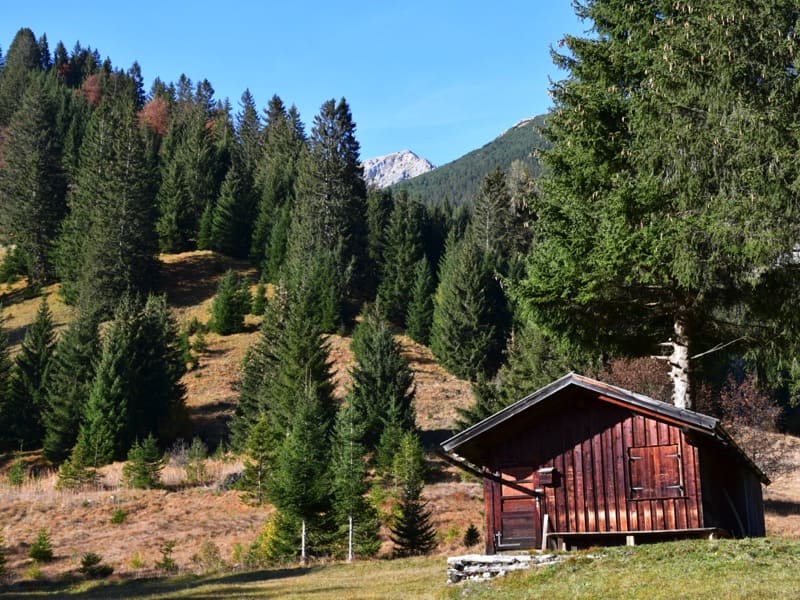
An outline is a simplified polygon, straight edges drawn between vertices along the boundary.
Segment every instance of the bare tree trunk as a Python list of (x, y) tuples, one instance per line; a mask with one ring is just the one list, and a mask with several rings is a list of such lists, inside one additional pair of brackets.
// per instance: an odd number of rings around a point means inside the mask
[(305, 519), (302, 520), (301, 539), (301, 564), (304, 565), (307, 563), (306, 548), (306, 523)]
[(672, 353), (669, 358), (670, 370), (670, 376), (673, 381), (673, 404), (677, 407), (691, 410), (693, 406), (691, 392), (690, 370), (689, 333), (685, 315), (680, 314), (675, 317), (674, 324), (674, 335), (671, 341)]

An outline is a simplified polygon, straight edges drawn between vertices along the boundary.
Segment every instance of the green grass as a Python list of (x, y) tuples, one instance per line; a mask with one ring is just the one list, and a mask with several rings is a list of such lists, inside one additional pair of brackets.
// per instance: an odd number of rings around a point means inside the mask
[[(193, 598), (215, 599), (232, 598), (242, 599), (287, 598), (312, 598), (321, 600), (441, 598), (446, 589), (446, 561), (442, 556), (397, 560), (382, 560), (309, 566), (201, 576), (184, 575), (166, 578), (122, 581), (94, 581), (75, 584), (62, 583), (25, 582), (7, 591), (13, 598), (59, 598), (82, 599), (160, 598), (170, 599)], [(0, 599), (4, 595), (0, 587)]]
[(633, 548), (619, 547), (570, 554), (563, 563), (518, 574), (486, 584), (482, 583), (466, 584), (450, 590), (449, 598), (518, 599), (536, 597), (552, 599), (674, 599), (682, 598), (726, 600), (743, 599), (800, 598), (800, 541), (784, 539), (753, 539), (708, 541), (700, 540), (644, 545)]
[(691, 541), (592, 550), (568, 554), (563, 563), (486, 582), (468, 583), (449, 587), (445, 585), (446, 565), (443, 557), (366, 561), (348, 565), (341, 563), (206, 576), (187, 576), (114, 582), (96, 581), (75, 584), (34, 581), (20, 584), (6, 591), (16, 598), (58, 597), (63, 598), (311, 598), (323, 600), (417, 598), (438, 598), (519, 599), (537, 597), (552, 599), (712, 599), (719, 600), (785, 598), (800, 598), (800, 541), (783, 539)]

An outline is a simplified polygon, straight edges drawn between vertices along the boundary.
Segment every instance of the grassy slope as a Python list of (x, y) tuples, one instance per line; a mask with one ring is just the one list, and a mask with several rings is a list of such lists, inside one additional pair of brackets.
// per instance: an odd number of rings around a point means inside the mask
[[(183, 574), (198, 570), (191, 559), (204, 541), (211, 540), (219, 547), (222, 559), (233, 567), (237, 544), (245, 547), (253, 540), (270, 509), (243, 504), (236, 492), (222, 492), (213, 486), (227, 474), (242, 468), (237, 460), (210, 461), (207, 486), (182, 486), (183, 470), (179, 464), (171, 464), (165, 474), (168, 490), (130, 491), (118, 487), (121, 464), (106, 467), (104, 488), (78, 494), (53, 491), (54, 478), (45, 471), (18, 490), (9, 487), (0, 476), (0, 528), (14, 585), (11, 594), (62, 596), (72, 589), (78, 597), (127, 597), (156, 594), (160, 597), (284, 597), (293, 595), (335, 598), (401, 597), (434, 597), (446, 593), (444, 556), (465, 552), (459, 541), (468, 523), (482, 524), (482, 492), (479, 483), (461, 480), (458, 474), (436, 461), (425, 494), (433, 511), (440, 541), (436, 557), (406, 561), (372, 561), (350, 565), (317, 565), (308, 570), (275, 570), (197, 578), (187, 575), (170, 579), (124, 581), (157, 575), (153, 567), (166, 540), (177, 540), (174, 557)], [(737, 577), (753, 576), (753, 582), (733, 582), (724, 595), (745, 598), (757, 586), (754, 597), (769, 597), (765, 581), (775, 580), (779, 598), (788, 587), (787, 577), (795, 575), (800, 544), (777, 541), (693, 543), (636, 548), (611, 550), (605, 560), (586, 562), (580, 557), (554, 569), (538, 572), (532, 580), (512, 578), (486, 589), (501, 590), (509, 597), (526, 597), (534, 586), (556, 597), (571, 597), (578, 591), (599, 597), (641, 597), (642, 589), (637, 582), (684, 598), (715, 573), (717, 590), (729, 572)], [(197, 430), (212, 439), (220, 433), (236, 401), (241, 359), (257, 332), (257, 321), (250, 320), (248, 333), (224, 337), (208, 334), (209, 351), (200, 358), (200, 367), (186, 375), (189, 412)], [(469, 385), (443, 372), (426, 349), (401, 336), (405, 354), (415, 372), (417, 391), (417, 419), (429, 446), (441, 439), (452, 425), (456, 407), (470, 402)], [(231, 263), (206, 252), (163, 257), (168, 296), (180, 321), (205, 318), (219, 278)], [(766, 491), (768, 534), (800, 539), (800, 476), (797, 470), (778, 477)], [(73, 588), (58, 581), (77, 567), (83, 552), (96, 552), (115, 568), (115, 584), (88, 593), (87, 583)], [(47, 581), (32, 582), (27, 574), (27, 549), (40, 527), (49, 527), (57, 560), (40, 567)], [(4, 313), (18, 341), (34, 315), (39, 299), (23, 300), (18, 287), (5, 289)], [(330, 342), (339, 397), (348, 385), (349, 339), (331, 335)], [(45, 291), (61, 325), (71, 318), (71, 310), (60, 303), (55, 286)], [(800, 459), (800, 440), (786, 436), (781, 441), (785, 452)], [(675, 589), (658, 580), (665, 574), (685, 575), (688, 582)], [(119, 508), (129, 514), (122, 525), (110, 524), (110, 516)], [(25, 457), (31, 465), (38, 465), (35, 454)], [(247, 264), (233, 263), (234, 267), (247, 273)], [(387, 541), (382, 552), (388, 553), (392, 547)]]

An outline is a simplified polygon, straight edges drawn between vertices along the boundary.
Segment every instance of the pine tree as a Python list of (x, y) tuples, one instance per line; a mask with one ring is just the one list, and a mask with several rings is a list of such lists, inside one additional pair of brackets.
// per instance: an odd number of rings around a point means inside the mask
[(86, 403), (76, 444), (68, 465), (77, 469), (85, 467), (97, 468), (114, 460), (123, 458), (127, 450), (129, 398), (127, 385), (132, 367), (128, 354), (131, 344), (131, 325), (118, 316), (105, 334), (101, 356), (97, 366), (89, 396)]
[(47, 403), (43, 417), (45, 429), (43, 456), (54, 463), (60, 463), (67, 458), (71, 449), (76, 442), (85, 402), (89, 395), (94, 375), (95, 362), (101, 353), (96, 318), (81, 312), (61, 336), (55, 348), (48, 374), (46, 390)]
[(468, 236), (458, 243), (451, 238), (440, 272), (441, 279), (436, 295), (431, 333), (431, 349), (442, 365), (455, 375), (473, 380), (481, 374), (491, 374), (497, 369), (502, 352), (504, 337), (505, 315), (497, 300), (503, 294), (493, 276), (487, 257)]
[(251, 298), (246, 280), (242, 279), (232, 270), (228, 270), (220, 282), (211, 309), (211, 329), (221, 335), (229, 335), (235, 333), (239, 333), (244, 330), (244, 318), (250, 310)]
[[(241, 112), (236, 115), (236, 140), (243, 174), (250, 182), (254, 181), (256, 170), (262, 154), (264, 143), (264, 138), (261, 126), (261, 120), (256, 107), (255, 101), (250, 91), (246, 89), (240, 99)], [(249, 237), (247, 241), (249, 247)]]
[(402, 191), (396, 196), (386, 232), (386, 246), (384, 252), (384, 261), (381, 267), (381, 282), (377, 294), (377, 303), (389, 321), (401, 327), (405, 326), (405, 321), (411, 296), (409, 282), (413, 280), (415, 266), (422, 256), (422, 230), (423, 208), (418, 202), (409, 199), (406, 192)]
[(191, 81), (183, 77), (182, 86), (183, 92), (179, 92), (177, 116), (172, 122), (164, 142), (164, 160), (162, 164), (162, 184), (157, 197), (159, 215), (156, 226), (160, 246), (163, 252), (177, 252), (189, 249), (196, 245), (201, 214), (217, 195), (219, 186), (216, 180), (215, 147), (214, 133), (208, 126), (213, 110), (213, 88), (205, 81), (198, 84), (195, 93), (191, 93)]
[(375, 449), (385, 428), (392, 424), (402, 431), (413, 430), (415, 426), (413, 403), (414, 393), (413, 375), (389, 326), (376, 312), (374, 308), (366, 310), (354, 333), (352, 346), (356, 364), (351, 373), (352, 385), (347, 399), (364, 432), (363, 441), (368, 448)]
[(157, 488), (160, 484), (160, 475), (166, 462), (159, 449), (155, 438), (150, 434), (141, 444), (136, 439), (128, 452), (127, 461), (123, 468), (123, 480), (128, 488), (144, 489)]
[[(366, 211), (368, 272), (380, 273), (382, 267), (385, 263), (385, 254), (387, 243), (387, 228), (394, 204), (392, 196), (391, 188), (381, 189), (372, 187), (368, 190)], [(376, 292), (379, 281), (374, 281), (370, 297)]]
[(6, 436), (12, 447), (29, 449), (41, 447), (44, 435), (43, 414), (46, 408), (46, 382), (54, 348), (54, 332), (51, 312), (45, 299), (43, 299), (36, 314), (36, 318), (27, 330), (19, 352), (15, 359), (9, 390), (9, 401), (3, 412), (11, 417)]
[[(201, 223), (201, 233), (198, 245), (238, 258), (245, 258), (249, 251), (254, 208), (249, 174), (240, 172), (241, 168), (235, 161), (227, 173), (220, 190), (220, 195), (214, 204), (207, 207), (208, 217), (205, 212)], [(207, 226), (208, 234), (207, 244), (203, 234)]]
[(433, 317), (433, 296), (435, 292), (434, 280), (427, 257), (423, 257), (415, 265), (413, 283), (410, 300), (406, 317), (407, 334), (415, 341), (424, 345), (428, 345), (430, 341), (430, 334)]
[(55, 93), (44, 77), (36, 77), (28, 87), (21, 101), (20, 109), (15, 113), (6, 132), (4, 148), (4, 167), (0, 172), (0, 202), (4, 208), (0, 215), (4, 232), (13, 235), (18, 250), (25, 255), (30, 284), (38, 287), (48, 280), (52, 272), (51, 248), (60, 222), (66, 210), (65, 194), (66, 189), (60, 163), (61, 155), (60, 140), (56, 125)]
[(260, 280), (256, 287), (253, 297), (251, 309), (251, 314), (258, 316), (263, 315), (266, 305), (266, 285)]

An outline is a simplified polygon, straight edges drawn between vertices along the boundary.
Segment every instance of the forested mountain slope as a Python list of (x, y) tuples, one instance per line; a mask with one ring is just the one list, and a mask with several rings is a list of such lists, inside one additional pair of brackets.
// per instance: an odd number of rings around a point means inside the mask
[(523, 120), (480, 148), (436, 169), (395, 185), (394, 189), (406, 189), (410, 196), (427, 202), (439, 203), (448, 200), (456, 205), (472, 203), (483, 178), (496, 167), (508, 172), (516, 161), (527, 168), (531, 176), (537, 177), (541, 171), (536, 151), (547, 147), (547, 143), (540, 133), (547, 116), (541, 115), (534, 118)]

